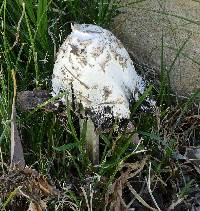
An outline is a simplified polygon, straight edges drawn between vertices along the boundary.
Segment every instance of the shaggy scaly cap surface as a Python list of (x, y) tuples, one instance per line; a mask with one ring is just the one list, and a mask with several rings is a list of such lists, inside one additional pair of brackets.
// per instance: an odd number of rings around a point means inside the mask
[(98, 115), (103, 119), (114, 117), (119, 119), (124, 118), (128, 119), (130, 117), (129, 102), (134, 99), (137, 100), (139, 93), (143, 93), (144, 89), (144, 83), (141, 77), (137, 75), (128, 53), (120, 41), (109, 31), (95, 25), (87, 24), (76, 24), (72, 26), (72, 33), (69, 35), (60, 48), (58, 53), (53, 72), (52, 87), (53, 85), (53, 95), (57, 95), (62, 90), (71, 92), (71, 87), (72, 85), (77, 103), (82, 103), (83, 107)]

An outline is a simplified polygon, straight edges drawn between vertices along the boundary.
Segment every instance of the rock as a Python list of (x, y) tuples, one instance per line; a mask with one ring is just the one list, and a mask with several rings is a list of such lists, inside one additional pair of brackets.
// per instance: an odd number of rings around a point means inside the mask
[[(200, 1), (184, 0), (172, 0), (164, 1), (148, 0), (142, 2), (133, 4), (123, 8), (121, 11), (122, 13), (115, 18), (112, 30), (122, 41), (134, 58), (141, 63), (148, 67), (159, 71), (161, 66), (161, 51), (162, 35), (163, 33), (164, 53), (164, 61), (170, 76), (170, 81), (172, 89), (177, 95), (189, 95), (196, 89), (200, 87), (200, 9)], [(125, 5), (130, 0), (122, 0)], [(178, 54), (178, 56), (173, 66), (172, 63)]]

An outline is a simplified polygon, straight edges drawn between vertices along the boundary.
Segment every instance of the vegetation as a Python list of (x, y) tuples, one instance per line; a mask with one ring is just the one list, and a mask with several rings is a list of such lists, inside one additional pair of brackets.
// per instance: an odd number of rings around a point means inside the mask
[[(135, 126), (135, 130), (117, 134), (112, 130), (106, 134), (101, 134), (100, 159), (100, 166), (93, 166), (89, 160), (85, 148), (85, 135), (87, 128), (85, 127), (79, 132), (77, 128), (77, 121), (69, 107), (61, 113), (45, 111), (45, 106), (41, 106), (32, 111), (25, 112), (17, 110), (17, 123), (21, 134), (26, 164), (39, 172), (42, 176), (32, 173), (22, 173), (15, 171), (10, 171), (9, 164), (10, 160), (11, 116), (14, 92), (13, 70), (16, 74), (17, 86), (17, 92), (28, 90), (51, 90), (51, 78), (56, 50), (70, 32), (70, 24), (74, 22), (83, 23), (94, 23), (108, 28), (113, 17), (119, 13), (120, 4), (118, 0), (70, 0), (62, 1), (42, 0), (38, 1), (34, 0), (0, 0), (0, 19), (1, 23), (0, 50), (1, 67), (0, 72), (0, 192), (0, 210), (27, 210), (29, 201), (40, 204), (46, 203), (49, 210), (105, 210), (124, 210), (135, 207), (139, 210), (164, 210), (184, 206), (195, 197), (195, 191), (200, 191), (196, 186), (200, 184), (198, 168), (184, 155), (189, 146), (195, 146), (200, 137), (199, 120), (194, 102), (200, 98), (200, 89), (184, 102), (172, 97), (169, 84), (169, 73), (180, 54), (185, 43), (177, 51), (176, 57), (170, 66), (166, 67), (164, 56), (165, 46), (161, 37), (161, 73), (158, 86), (151, 84), (138, 102), (132, 106), (132, 121)], [(152, 111), (145, 112), (139, 109), (147, 96), (154, 97), (157, 102), (157, 108)], [(44, 194), (39, 199), (35, 196), (42, 194), (35, 191), (37, 184), (42, 185)], [(56, 192), (49, 183), (54, 184), (57, 189)], [(34, 180), (34, 185), (29, 183)], [(142, 1), (134, 1), (135, 4)]]

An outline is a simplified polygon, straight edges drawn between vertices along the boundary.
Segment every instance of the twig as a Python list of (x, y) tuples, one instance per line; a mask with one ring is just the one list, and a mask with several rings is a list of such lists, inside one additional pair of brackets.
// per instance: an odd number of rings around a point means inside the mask
[(77, 77), (64, 65), (65, 68), (72, 76), (74, 78), (78, 81), (79, 81), (79, 83), (87, 89), (89, 89), (89, 87)]
[(5, 174), (4, 166), (4, 162), (3, 158), (2, 149), (0, 145), (0, 151), (1, 163), (3, 174)]
[(82, 187), (80, 187), (82, 191), (85, 198), (86, 203), (88, 210), (88, 211), (92, 211), (90, 207), (87, 195), (85, 189)]
[(158, 205), (153, 195), (151, 188), (151, 178), (150, 174), (151, 170), (151, 162), (150, 162), (149, 166), (149, 170), (148, 181), (146, 177), (146, 179), (148, 190), (151, 197), (158, 211), (162, 211), (161, 210)]
[(177, 201), (173, 202), (172, 203), (168, 209), (166, 210), (169, 211), (174, 210), (177, 205), (181, 203), (184, 199), (185, 198), (178, 198)]
[[(137, 198), (133, 198), (128, 204), (127, 206), (130, 211), (131, 204), (132, 205), (133, 204), (136, 199)], [(146, 185), (143, 181), (142, 188), (141, 187), (140, 192), (137, 194), (140, 196), (144, 190), (144, 188)], [(129, 190), (131, 191), (130, 188)]]
[(90, 207), (91, 211), (93, 210), (93, 193), (94, 193), (91, 183), (90, 186)]
[(146, 203), (142, 197), (135, 191), (129, 182), (128, 181), (127, 185), (129, 189), (131, 192), (140, 203), (147, 208), (153, 211), (156, 211), (156, 209), (151, 207), (150, 205)]

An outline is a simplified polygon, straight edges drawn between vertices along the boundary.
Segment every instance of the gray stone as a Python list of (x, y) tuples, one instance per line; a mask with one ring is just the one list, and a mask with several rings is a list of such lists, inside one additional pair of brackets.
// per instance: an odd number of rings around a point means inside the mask
[[(141, 63), (159, 71), (161, 68), (161, 54), (162, 38), (163, 36), (164, 52), (164, 62), (170, 74), (170, 82), (174, 92), (179, 95), (187, 95), (192, 93), (196, 89), (200, 87), (200, 0), (147, 0), (142, 2), (133, 4), (123, 8), (121, 11), (122, 13), (115, 18), (112, 30), (122, 41), (131, 54)], [(129, 0), (122, 0), (125, 5)], [(176, 61), (172, 66), (174, 60)]]

